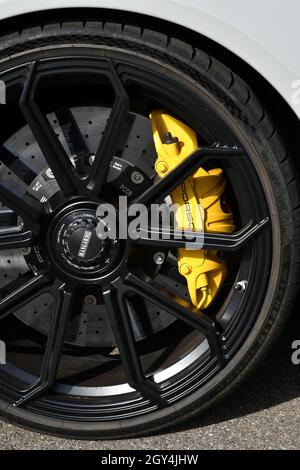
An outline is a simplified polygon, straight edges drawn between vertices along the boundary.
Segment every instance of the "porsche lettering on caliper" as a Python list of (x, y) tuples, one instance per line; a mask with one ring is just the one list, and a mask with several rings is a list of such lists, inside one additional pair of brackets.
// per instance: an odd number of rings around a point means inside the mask
[[(177, 205), (175, 216), (177, 228), (198, 231), (231, 233), (234, 229), (233, 216), (230, 208), (225, 210), (221, 200), (225, 189), (225, 180), (222, 168), (217, 168), (206, 170), (200, 167), (194, 174), (183, 182), (170, 194), (173, 204)], [(205, 309), (212, 303), (224, 281), (227, 273), (225, 262), (215, 250), (196, 250), (178, 249), (178, 268), (180, 273), (186, 280), (192, 304), (199, 309)], [(161, 178), (165, 176), (177, 166), (182, 160), (186, 158), (199, 147), (195, 131), (182, 122), (160, 110), (152, 111), (151, 117), (153, 137), (157, 155), (155, 170)]]

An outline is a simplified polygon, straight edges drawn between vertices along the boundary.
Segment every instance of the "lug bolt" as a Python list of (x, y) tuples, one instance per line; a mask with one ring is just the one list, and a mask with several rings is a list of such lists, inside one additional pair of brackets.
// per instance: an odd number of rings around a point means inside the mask
[(31, 247), (26, 247), (28, 248), (22, 248), (22, 253), (24, 256), (28, 256), (31, 252)]
[(180, 267), (180, 273), (183, 275), (187, 275), (191, 274), (192, 270), (192, 267), (190, 265), (186, 264), (182, 264)]
[(155, 166), (157, 172), (160, 173), (165, 173), (167, 172), (169, 168), (167, 164), (165, 162), (159, 161), (161, 162), (157, 162), (157, 164)]
[(131, 179), (133, 183), (138, 184), (139, 184), (143, 183), (144, 179), (144, 177), (141, 173), (137, 171), (133, 171), (131, 175)]
[(89, 295), (85, 296), (84, 300), (84, 304), (91, 305), (95, 305), (97, 304), (97, 300), (95, 296), (93, 295)]
[(162, 265), (165, 259), (165, 254), (161, 252), (159, 252), (155, 254), (153, 258), (155, 263), (158, 265)]
[(246, 280), (241, 280), (243, 281), (239, 281), (234, 287), (234, 290), (240, 292), (244, 292), (246, 290), (248, 283)]

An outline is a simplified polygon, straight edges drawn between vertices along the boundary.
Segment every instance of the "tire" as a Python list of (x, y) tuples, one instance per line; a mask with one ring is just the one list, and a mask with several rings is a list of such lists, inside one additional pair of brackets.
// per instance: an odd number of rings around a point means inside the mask
[(55, 414), (48, 416), (46, 412), (27, 406), (12, 406), (12, 402), (1, 395), (0, 406), (1, 415), (4, 419), (31, 429), (67, 437), (86, 439), (111, 439), (138, 436), (169, 429), (209, 408), (225, 397), (253, 371), (277, 339), (287, 319), (299, 285), (299, 230), (300, 218), (298, 185), (291, 155), (266, 107), (244, 81), (223, 64), (214, 58), (175, 37), (168, 37), (166, 33), (128, 24), (92, 21), (67, 22), (47, 24), (26, 29), (0, 38), (0, 69), (1, 73), (22, 63), (49, 57), (66, 57), (75, 52), (85, 57), (97, 54), (114, 59), (121, 53), (123, 57), (130, 54), (130, 60), (152, 67), (154, 71), (164, 70), (165, 74), (190, 87), (191, 92), (201, 94), (209, 104), (243, 144), (254, 168), (272, 219), (272, 239), (270, 259), (271, 268), (267, 274), (267, 285), (256, 316), (245, 329), (245, 338), (223, 367), (208, 380), (195, 386), (192, 392), (168, 406), (148, 411), (137, 416), (124, 417), (119, 419), (91, 419), (81, 420)]

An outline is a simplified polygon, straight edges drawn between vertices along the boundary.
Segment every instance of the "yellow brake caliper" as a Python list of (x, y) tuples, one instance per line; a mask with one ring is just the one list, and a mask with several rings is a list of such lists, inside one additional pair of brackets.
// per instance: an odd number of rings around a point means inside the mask
[[(171, 194), (172, 203), (178, 206), (175, 215), (177, 227), (181, 229), (189, 229), (195, 231), (218, 232), (229, 233), (234, 230), (233, 218), (231, 210), (225, 212), (221, 204), (221, 198), (225, 189), (225, 182), (223, 171), (218, 168), (206, 171), (200, 167), (193, 175), (180, 184)], [(199, 309), (205, 309), (210, 305), (216, 296), (227, 274), (225, 262), (218, 256), (216, 251), (210, 250), (194, 250), (178, 249), (178, 270), (186, 279), (192, 304)], [(160, 110), (151, 113), (153, 137), (157, 154), (155, 169), (159, 177), (164, 177), (193, 152), (198, 148), (197, 137), (195, 132), (183, 123)]]

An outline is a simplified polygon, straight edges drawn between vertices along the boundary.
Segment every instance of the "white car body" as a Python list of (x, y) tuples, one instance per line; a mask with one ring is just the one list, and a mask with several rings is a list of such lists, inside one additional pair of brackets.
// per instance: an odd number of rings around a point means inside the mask
[(288, 0), (284, 3), (280, 0), (253, 0), (249, 2), (244, 2), (240, 0), (39, 0), (0, 0), (0, 21), (27, 13), (41, 12), (49, 10), (65, 8), (100, 8), (128, 11), (164, 19), (195, 31), (223, 46), (250, 65), (266, 79), (281, 95), (300, 119), (300, 63), (298, 55), (300, 4), (298, 0)]

